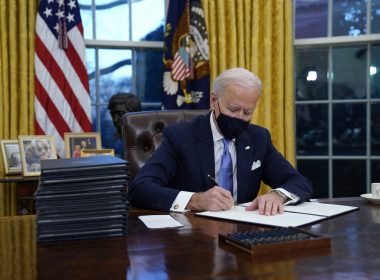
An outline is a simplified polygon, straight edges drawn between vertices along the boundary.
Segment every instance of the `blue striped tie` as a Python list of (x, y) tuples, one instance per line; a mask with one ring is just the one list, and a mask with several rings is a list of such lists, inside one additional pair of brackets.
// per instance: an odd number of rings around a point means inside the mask
[(224, 148), (223, 150), (223, 154), (221, 160), (221, 164), (219, 172), (218, 182), (220, 186), (228, 190), (232, 193), (233, 189), (233, 177), (232, 164), (232, 160), (231, 155), (228, 148), (229, 146), (229, 140), (223, 139)]

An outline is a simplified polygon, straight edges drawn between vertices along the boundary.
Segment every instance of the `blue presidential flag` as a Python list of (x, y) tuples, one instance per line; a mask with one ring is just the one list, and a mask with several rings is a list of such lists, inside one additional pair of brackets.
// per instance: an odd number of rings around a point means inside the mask
[(163, 85), (164, 93), (162, 103), (164, 109), (209, 109), (210, 81), (208, 35), (206, 27), (204, 14), (200, 0), (184, 0), (182, 1), (170, 1), (165, 29), (164, 42), (164, 62), (165, 68), (163, 76)]

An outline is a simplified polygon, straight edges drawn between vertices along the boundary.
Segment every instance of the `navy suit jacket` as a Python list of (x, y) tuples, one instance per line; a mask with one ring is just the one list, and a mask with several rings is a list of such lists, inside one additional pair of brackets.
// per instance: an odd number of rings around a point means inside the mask
[[(163, 142), (157, 150), (141, 169), (129, 187), (128, 196), (132, 205), (140, 207), (165, 211), (169, 211), (173, 202), (180, 191), (203, 192), (214, 186), (207, 177), (208, 173), (213, 177), (215, 173), (214, 147), (210, 123), (210, 113), (199, 117), (189, 122), (171, 125), (165, 128)], [(299, 196), (302, 202), (309, 199), (312, 194), (312, 187), (310, 181), (293, 168), (289, 162), (276, 150), (272, 143), (270, 134), (268, 130), (256, 125), (250, 125), (235, 141), (237, 160), (237, 202), (240, 203), (252, 201), (257, 195), (262, 181), (273, 188), (281, 187)], [(253, 162), (258, 162), (258, 159), (262, 165), (251, 171)]]

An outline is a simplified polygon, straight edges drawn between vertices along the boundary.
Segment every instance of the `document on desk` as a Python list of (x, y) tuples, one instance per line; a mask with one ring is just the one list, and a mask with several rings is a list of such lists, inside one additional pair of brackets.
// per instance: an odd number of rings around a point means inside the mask
[(325, 219), (325, 217), (320, 216), (297, 213), (285, 212), (282, 214), (271, 216), (260, 215), (258, 210), (254, 211), (246, 211), (245, 207), (241, 206), (236, 206), (229, 210), (216, 212), (210, 211), (201, 212), (195, 214), (200, 216), (216, 218), (244, 222), (270, 226), (283, 227), (296, 227), (316, 222), (317, 221)]
[[(331, 204), (315, 202), (305, 202), (300, 204), (294, 205), (288, 205), (284, 206), (284, 211), (287, 212), (299, 213), (327, 217), (331, 217), (349, 212), (359, 209), (359, 207), (347, 206), (343, 205)], [(239, 204), (240, 206), (247, 207), (251, 202)]]
[[(284, 211), (287, 212), (299, 213), (327, 217), (331, 217), (349, 212), (359, 209), (359, 207), (347, 206), (343, 205), (331, 204), (315, 202), (303, 202), (305, 203), (294, 205), (288, 205), (284, 206)], [(251, 202), (239, 204), (240, 206), (247, 207)]]
[(181, 227), (184, 226), (169, 215), (143, 215), (145, 216), (140, 216), (138, 217), (147, 227), (152, 229), (163, 228)]
[(331, 217), (349, 212), (359, 209), (359, 207), (347, 206), (343, 205), (331, 204), (315, 202), (304, 202), (304, 203), (297, 205), (288, 205), (284, 206), (284, 211), (288, 212), (308, 214), (311, 215), (315, 215), (327, 217)]
[(208, 211), (199, 213), (196, 215), (225, 219), (245, 222), (265, 225), (283, 227), (290, 227), (288, 226), (297, 227), (312, 223), (359, 209), (358, 207), (330, 204), (315, 202), (306, 202), (296, 205), (290, 205), (284, 206), (284, 214), (280, 214), (273, 216), (260, 215), (257, 210), (255, 211), (246, 211), (245, 208), (251, 203), (244, 203), (229, 210), (217, 212)]

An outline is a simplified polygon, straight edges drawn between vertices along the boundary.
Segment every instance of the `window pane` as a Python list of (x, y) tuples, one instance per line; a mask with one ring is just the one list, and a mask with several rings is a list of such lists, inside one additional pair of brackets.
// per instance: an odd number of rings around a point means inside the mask
[(369, 72), (370, 73), (371, 89), (371, 96), (374, 98), (380, 98), (380, 45), (373, 45), (371, 48), (371, 60)]
[(327, 155), (328, 151), (328, 136), (327, 138), (328, 132), (327, 126), (328, 122), (327, 106), (326, 104), (318, 105), (300, 105), (300, 104), (296, 106), (296, 126), (297, 148), (297, 155)]
[(94, 106), (91, 106), (92, 123), (92, 131), (98, 131), (97, 126), (98, 117), (97, 116), (97, 106), (93, 105)]
[(295, 35), (296, 39), (318, 37), (327, 37), (327, 20), (328, 0), (297, 0), (296, 3), (295, 27), (296, 27)]
[[(333, 193), (333, 197), (346, 197), (359, 196), (362, 194), (366, 193), (366, 160), (333, 160), (333, 184), (334, 188)], [(347, 175), (350, 174), (350, 176)]]
[(328, 189), (328, 160), (297, 160), (297, 167), (298, 171), (312, 182), (313, 188), (313, 198), (326, 198), (329, 196)]
[(79, 0), (78, 2), (80, 7), (80, 11), (84, 33), (84, 38), (87, 39), (93, 39), (93, 26), (92, 7), (92, 0)]
[(372, 160), (371, 163), (371, 182), (380, 182), (380, 160)]
[(371, 33), (380, 33), (380, 0), (372, 0), (371, 3)]
[(89, 82), (90, 94), (92, 104), (96, 104), (96, 79), (95, 75), (96, 71), (95, 54), (95, 49), (91, 48), (87, 48), (86, 51), (86, 64)]
[[(163, 64), (162, 59), (162, 50), (140, 50), (135, 52), (136, 64), (135, 62), (136, 67), (135, 71), (136, 75), (136, 84), (137, 94), (142, 102), (144, 110), (151, 109), (160, 109), (161, 105), (161, 100), (163, 92), (162, 83)], [(150, 103), (157, 102), (158, 104), (154, 106)]]
[(348, 104), (333, 104), (333, 154), (336, 155), (366, 155), (366, 104), (346, 103)]
[(355, 36), (367, 33), (366, 26), (366, 20), (367, 0), (333, 0), (333, 36), (337, 36), (346, 35)]
[(140, 1), (132, 1), (132, 40), (137, 41), (163, 41), (163, 33), (165, 14), (165, 6), (164, 0), (142, 0)]
[(105, 40), (129, 40), (129, 22), (128, 1), (102, 0), (96, 0), (96, 39)]
[(351, 99), (366, 98), (366, 93), (367, 61), (367, 46), (357, 46), (353, 47), (337, 47), (333, 48), (333, 99)]
[(308, 49), (296, 49), (296, 100), (308, 100), (327, 99), (328, 93), (327, 73), (328, 67), (328, 48), (310, 48)]
[(380, 155), (380, 103), (376, 103), (371, 105), (371, 154), (374, 155)]
[(111, 96), (117, 93), (124, 92), (132, 92), (132, 73), (131, 58), (132, 52), (129, 50), (103, 49), (99, 49), (99, 62), (100, 76), (99, 85), (100, 99), (97, 104), (108, 104), (108, 101)]

